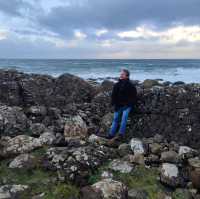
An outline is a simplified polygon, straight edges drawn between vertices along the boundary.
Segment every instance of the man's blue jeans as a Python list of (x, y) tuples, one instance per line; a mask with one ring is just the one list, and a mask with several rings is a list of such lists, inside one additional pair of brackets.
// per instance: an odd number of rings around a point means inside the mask
[(125, 134), (126, 126), (128, 118), (128, 116), (132, 108), (131, 106), (122, 106), (124, 107), (120, 107), (117, 111), (114, 112), (114, 116), (111, 128), (109, 134), (109, 135), (114, 137), (117, 132), (116, 133), (119, 124), (119, 120), (122, 113), (122, 115), (121, 122), (119, 132), (120, 135), (124, 135)]

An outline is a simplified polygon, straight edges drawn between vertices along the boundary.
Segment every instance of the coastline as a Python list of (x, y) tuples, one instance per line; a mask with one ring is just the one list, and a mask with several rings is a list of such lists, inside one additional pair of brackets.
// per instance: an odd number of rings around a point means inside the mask
[[(126, 140), (122, 143), (111, 143), (98, 135), (106, 135), (113, 119), (113, 108), (110, 104), (110, 97), (114, 81), (105, 80), (101, 83), (97, 81), (87, 81), (71, 74), (64, 74), (56, 78), (46, 75), (20, 73), (14, 70), (0, 70), (0, 193), (4, 195), (9, 194), (14, 190), (16, 195), (20, 198), (27, 199), (41, 195), (47, 197), (50, 193), (52, 198), (62, 198), (63, 194), (67, 197), (72, 196), (76, 199), (84, 199), (95, 194), (100, 195), (94, 187), (98, 187), (104, 192), (106, 186), (112, 187), (110, 194), (117, 194), (117, 198), (128, 198), (128, 195), (142, 187), (147, 195), (157, 199), (163, 196), (174, 196), (180, 193), (187, 197), (188, 194), (198, 195), (200, 174), (198, 169), (200, 162), (199, 152), (200, 140), (200, 125), (199, 121), (200, 107), (200, 84), (187, 84), (183, 82), (169, 83), (156, 80), (134, 81), (138, 92), (138, 102), (134, 107), (127, 125)], [(148, 181), (153, 182), (149, 188)], [(44, 186), (43, 190), (38, 184)], [(197, 191), (192, 193), (191, 189)]]

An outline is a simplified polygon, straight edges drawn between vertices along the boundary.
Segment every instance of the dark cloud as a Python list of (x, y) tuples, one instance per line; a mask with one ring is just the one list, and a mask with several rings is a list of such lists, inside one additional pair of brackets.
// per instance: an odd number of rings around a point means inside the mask
[(40, 15), (39, 19), (38, 19), (41, 25), (46, 27), (53, 31), (58, 32), (61, 34), (70, 34), (73, 29), (79, 29), (86, 30), (92, 28), (101, 28), (103, 27), (112, 30), (122, 30), (132, 28), (143, 23), (151, 23), (156, 25), (159, 27), (163, 27), (168, 26), (176, 22), (186, 24), (196, 24), (200, 23), (200, 0), (169, 0), (165, 1), (157, 0), (113, 0), (88, 0), (83, 4), (79, 5), (73, 4), (70, 6), (61, 6), (53, 8), (47, 15)]
[(25, 9), (29, 9), (34, 8), (29, 3), (22, 0), (10, 0), (8, 1), (4, 0), (0, 0), (0, 12), (1, 12), (8, 15), (12, 16), (16, 16), (20, 17), (21, 16), (22, 18), (23, 14), (23, 10)]

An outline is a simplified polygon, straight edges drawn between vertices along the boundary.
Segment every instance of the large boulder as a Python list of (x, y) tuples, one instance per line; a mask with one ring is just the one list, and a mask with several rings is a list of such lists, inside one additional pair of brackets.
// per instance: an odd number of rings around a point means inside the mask
[(180, 175), (178, 167), (174, 164), (168, 163), (163, 163), (161, 166), (160, 180), (162, 183), (172, 187), (178, 187), (180, 184)]
[(2, 185), (4, 186), (0, 186), (0, 198), (3, 199), (10, 199), (21, 198), (25, 196), (25, 193), (27, 197), (28, 196), (29, 186), (25, 185)]
[(31, 169), (35, 168), (37, 164), (36, 165), (37, 160), (36, 162), (36, 157), (30, 154), (26, 153), (27, 154), (21, 154), (18, 156), (13, 160), (9, 163), (9, 168), (14, 169), (14, 168), (27, 169)]
[(145, 152), (145, 150), (142, 140), (141, 140), (137, 138), (132, 138), (130, 141), (130, 147), (134, 154), (144, 154)]
[(2, 144), (4, 145), (3, 147), (2, 154), (7, 157), (8, 156), (16, 155), (29, 152), (33, 150), (42, 146), (40, 139), (31, 137), (26, 135), (19, 135), (17, 136), (9, 139)]
[(108, 159), (113, 158), (116, 156), (116, 152), (114, 149), (103, 146), (97, 146), (85, 145), (87, 146), (73, 147), (54, 147), (47, 150), (46, 157), (47, 161), (45, 165), (44, 166), (49, 169), (52, 170), (57, 170), (59, 174), (59, 179), (61, 179), (64, 181), (72, 181), (80, 185), (85, 185), (91, 172), (96, 170), (99, 166), (103, 165)]
[(77, 103), (90, 102), (92, 98), (94, 95), (95, 90), (94, 89), (89, 83), (80, 78), (70, 74), (63, 74), (55, 80), (54, 89), (51, 105), (53, 106), (62, 107), (62, 105), (68, 104), (71, 103)]
[(200, 159), (196, 157), (197, 158), (191, 158), (188, 160), (189, 168), (190, 178), (194, 187), (200, 190)]
[(14, 105), (18, 106), (20, 105), (25, 106), (38, 105), (42, 105), (50, 107), (54, 106), (55, 107), (63, 107), (70, 103), (80, 103), (87, 102), (91, 101), (91, 100), (94, 95), (95, 89), (87, 82), (80, 78), (70, 74), (64, 74), (57, 78), (54, 78), (48, 75), (28, 74), (21, 73), (13, 70), (7, 70), (9, 71), (0, 70), (0, 102), (10, 105)]
[(104, 179), (100, 181), (92, 185), (92, 186), (96, 191), (100, 191), (103, 197), (103, 199), (126, 199), (128, 194), (127, 187), (122, 183), (118, 181), (115, 181), (111, 179)]
[(67, 119), (65, 124), (64, 131), (64, 135), (66, 140), (80, 138), (85, 138), (87, 135), (88, 129), (86, 124), (82, 118), (78, 115), (77, 116), (69, 117), (71, 118)]

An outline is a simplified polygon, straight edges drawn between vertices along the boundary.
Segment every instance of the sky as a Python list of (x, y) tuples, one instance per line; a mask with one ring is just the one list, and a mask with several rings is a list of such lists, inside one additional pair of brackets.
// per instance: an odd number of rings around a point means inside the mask
[(85, 59), (89, 58), (96, 59), (160, 59), (158, 58), (167, 59), (173, 58), (188, 59), (200, 59), (200, 0), (168, 0), (164, 1), (160, 0), (6, 0), (0, 0), (0, 58), (55, 58), (78, 59)]

